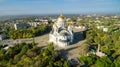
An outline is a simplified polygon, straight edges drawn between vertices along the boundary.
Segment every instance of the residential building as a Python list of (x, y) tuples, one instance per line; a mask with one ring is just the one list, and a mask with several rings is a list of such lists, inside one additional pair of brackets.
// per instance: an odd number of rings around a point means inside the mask
[(15, 22), (14, 27), (16, 31), (18, 28), (26, 28), (30, 26), (29, 24), (25, 23), (16, 23)]

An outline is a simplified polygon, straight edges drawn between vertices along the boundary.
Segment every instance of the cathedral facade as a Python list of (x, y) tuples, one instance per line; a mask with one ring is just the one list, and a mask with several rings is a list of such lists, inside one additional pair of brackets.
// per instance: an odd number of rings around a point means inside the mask
[(52, 30), (49, 35), (49, 42), (55, 43), (54, 44), (59, 46), (60, 47), (64, 47), (70, 45), (73, 41), (74, 34), (72, 29), (72, 25), (71, 24), (67, 24), (65, 20), (65, 18), (62, 14), (58, 17), (57, 22), (54, 23), (52, 27)]

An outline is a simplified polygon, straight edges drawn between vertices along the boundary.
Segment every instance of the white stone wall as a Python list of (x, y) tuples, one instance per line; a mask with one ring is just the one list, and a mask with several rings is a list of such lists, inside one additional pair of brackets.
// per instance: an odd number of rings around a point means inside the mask
[(66, 47), (69, 43), (67, 42), (63, 43), (65, 42), (62, 42), (58, 41), (58, 46), (62, 47)]
[[(52, 42), (57, 45), (61, 47), (63, 47), (67, 46), (71, 43), (73, 42), (73, 34), (71, 26), (68, 27), (68, 28), (65, 29), (65, 27), (66, 27), (66, 23), (65, 23), (64, 19), (60, 18), (59, 17), (56, 23), (57, 24), (57, 28), (55, 28), (53, 27), (54, 30), (52, 34), (49, 35), (49, 42)], [(68, 34), (68, 36), (63, 36), (59, 33), (58, 32), (58, 31), (61, 26), (62, 28), (66, 30), (63, 30), (62, 33), (63, 33), (67, 32)], [(69, 42), (67, 41), (69, 38), (70, 41)], [(54, 26), (54, 25), (53, 24), (53, 26)], [(61, 40), (63, 41), (60, 41)]]

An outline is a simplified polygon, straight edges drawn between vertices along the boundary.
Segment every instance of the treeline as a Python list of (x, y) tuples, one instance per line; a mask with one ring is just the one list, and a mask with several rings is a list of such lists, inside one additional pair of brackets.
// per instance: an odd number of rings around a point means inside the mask
[(41, 35), (50, 31), (51, 27), (50, 29), (50, 25), (42, 25), (38, 27), (33, 27), (22, 29), (14, 30), (10, 30), (8, 34), (11, 39), (15, 39), (24, 38), (29, 38)]
[[(81, 56), (80, 58), (80, 62), (84, 64), (85, 66), (90, 67), (119, 67), (120, 65), (120, 29), (116, 29), (116, 27), (112, 27), (110, 31), (106, 32), (101, 31), (103, 30), (99, 30), (93, 27), (93, 29), (91, 26), (91, 29), (87, 31), (87, 38), (86, 36), (87, 40), (87, 44), (90, 46), (95, 45), (97, 46), (98, 44), (102, 45), (100, 47), (100, 51), (105, 53), (107, 56), (103, 57), (99, 58), (101, 57), (97, 57), (97, 56), (90, 53), (89, 56)], [(97, 48), (96, 49), (97, 51)]]
[(13, 47), (11, 47), (6, 50), (3, 49), (1, 45), (0, 48), (0, 67), (69, 67), (69, 65), (68, 61), (64, 60), (60, 57), (60, 53), (55, 51), (54, 52), (54, 48), (53, 44), (49, 44), (47, 48), (43, 49), (39, 47), (36, 47), (34, 41), (32, 42), (34, 43), (28, 43), (30, 44), (25, 43), (17, 44)]

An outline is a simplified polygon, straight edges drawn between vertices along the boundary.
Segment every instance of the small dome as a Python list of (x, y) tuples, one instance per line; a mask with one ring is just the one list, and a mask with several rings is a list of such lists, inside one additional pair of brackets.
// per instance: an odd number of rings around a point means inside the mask
[(54, 29), (58, 29), (58, 27), (56, 23), (54, 23), (53, 26)]

